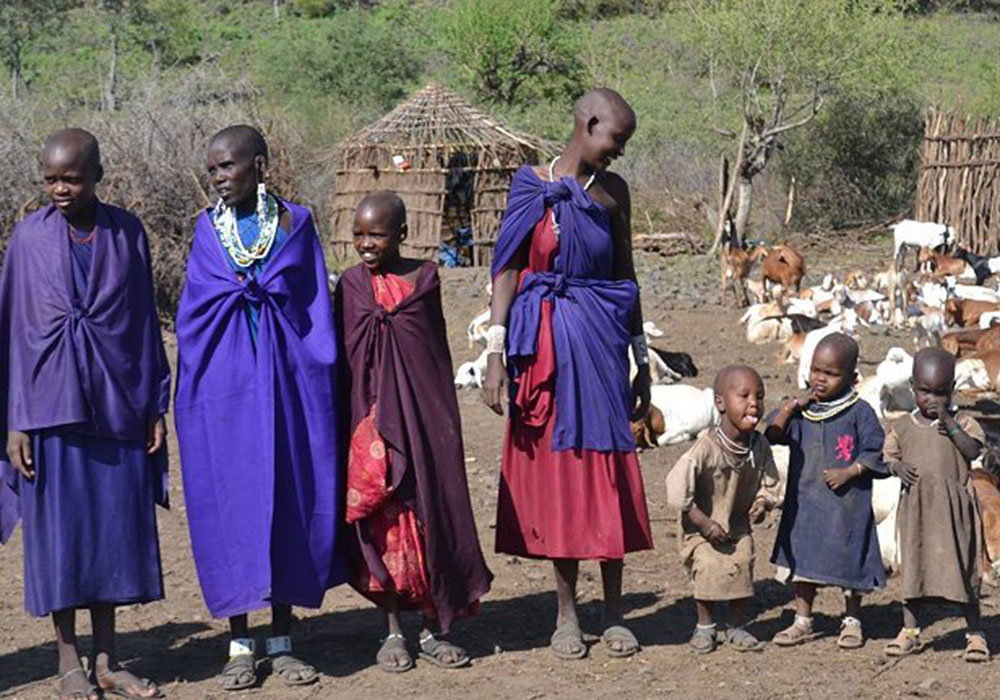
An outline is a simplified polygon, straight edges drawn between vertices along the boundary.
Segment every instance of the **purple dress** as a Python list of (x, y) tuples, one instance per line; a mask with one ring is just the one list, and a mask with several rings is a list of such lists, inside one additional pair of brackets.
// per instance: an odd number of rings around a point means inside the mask
[(19, 515), (23, 521), (25, 586), (25, 606), (32, 615), (43, 616), (55, 611), (98, 604), (123, 604), (152, 601), (164, 597), (154, 504), (166, 505), (166, 448), (153, 456), (146, 455), (145, 442), (149, 421), (167, 411), (170, 377), (158, 327), (146, 237), (139, 220), (123, 210), (102, 203), (92, 244), (70, 240), (66, 221), (51, 205), (31, 215), (15, 229), (5, 262), (0, 289), (0, 357), (5, 416), (0, 429), (26, 431), (31, 437), (36, 473), (31, 481), (18, 475), (6, 461), (1, 464), (4, 478), (0, 490), (0, 535), (6, 540)]
[[(345, 580), (344, 566), (335, 557), (335, 534), (341, 521), (336, 398), (337, 344), (325, 263), (311, 215), (304, 207), (283, 201), (291, 216), (290, 233), (258, 273), (238, 277), (206, 211), (198, 219), (177, 318), (178, 374), (175, 413), (188, 518), (196, 567), (207, 607), (214, 617), (231, 617), (275, 603), (319, 608), (327, 589)], [(255, 336), (247, 306), (257, 308)]]

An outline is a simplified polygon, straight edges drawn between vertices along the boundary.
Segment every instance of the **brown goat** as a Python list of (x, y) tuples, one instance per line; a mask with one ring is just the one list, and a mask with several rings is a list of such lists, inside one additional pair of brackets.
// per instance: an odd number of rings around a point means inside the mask
[(930, 266), (930, 275), (936, 279), (943, 279), (950, 276), (959, 277), (964, 273), (968, 265), (964, 260), (940, 253), (926, 247), (919, 248), (918, 259), (918, 263), (922, 268), (925, 264)]
[(735, 298), (738, 290), (743, 296), (743, 306), (749, 306), (750, 302), (746, 287), (746, 281), (754, 264), (768, 252), (763, 246), (755, 248), (752, 252), (740, 247), (732, 247), (727, 244), (722, 248), (722, 277), (721, 281), (722, 293), (722, 305), (726, 305), (728, 289), (732, 287)]
[(801, 281), (805, 273), (805, 262), (803, 256), (797, 251), (786, 243), (782, 243), (773, 247), (763, 260), (761, 276), (761, 283), (768, 282), (779, 284), (786, 293), (793, 288), (797, 294), (800, 288)]
[(979, 317), (985, 312), (1000, 311), (1000, 303), (982, 301), (973, 299), (959, 299), (951, 298), (945, 302), (945, 321), (951, 325), (957, 325), (967, 329), (977, 326), (979, 322)]

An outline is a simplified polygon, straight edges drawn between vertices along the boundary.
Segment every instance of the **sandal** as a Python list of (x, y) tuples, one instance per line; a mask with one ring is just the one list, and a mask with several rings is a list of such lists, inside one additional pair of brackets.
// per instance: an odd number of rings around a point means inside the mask
[[(130, 699), (161, 698), (165, 697), (156, 684), (146, 678), (138, 678), (126, 670), (120, 668), (116, 670), (109, 670), (96, 674), (95, 679), (100, 690), (105, 696), (110, 695)], [(101, 679), (110, 679), (115, 685), (109, 688), (101, 685)], [(123, 673), (134, 680), (120, 682), (116, 677)], [(155, 691), (151, 694), (131, 692), (132, 688), (137, 688), (141, 691)]]
[(715, 625), (705, 626), (697, 624), (695, 630), (688, 644), (696, 654), (708, 654), (716, 650), (718, 640)]
[(812, 623), (812, 617), (808, 618), (796, 615), (795, 620), (792, 625), (776, 634), (772, 640), (775, 645), (782, 647), (790, 647), (800, 645), (814, 640), (817, 635), (813, 632)]
[(292, 656), (292, 645), (290, 635), (270, 637), (266, 641), (266, 649), (271, 665), (271, 670), (281, 678), (285, 685), (291, 687), (309, 685), (318, 681), (320, 675), (316, 668), (311, 665)]
[[(382, 645), (376, 655), (376, 660), (381, 670), (391, 673), (401, 673), (411, 670), (414, 666), (414, 662), (406, 648), (404, 635), (397, 633), (392, 633), (382, 640)], [(398, 662), (402, 660), (402, 665)]]
[(258, 679), (256, 674), (255, 653), (255, 641), (251, 638), (232, 638), (229, 644), (229, 658), (218, 677), (219, 683), (224, 690), (238, 691), (256, 686)]
[(734, 627), (728, 629), (726, 633), (726, 644), (738, 652), (745, 652), (762, 651), (764, 647), (764, 643), (759, 640), (743, 627)]
[(982, 632), (971, 632), (966, 634), (966, 646), (963, 657), (966, 662), (975, 663), (979, 663), (989, 661), (991, 657), (987, 642), (985, 636)]
[(845, 616), (841, 623), (841, 629), (837, 644), (840, 649), (847, 650), (852, 650), (860, 648), (864, 646), (865, 641), (860, 620), (850, 616)]
[(583, 640), (582, 632), (576, 623), (566, 623), (556, 629), (550, 640), (550, 647), (557, 658), (565, 660), (574, 660), (583, 659), (587, 654), (588, 649)]
[(919, 653), (923, 650), (924, 646), (920, 638), (920, 632), (919, 628), (902, 628), (896, 638), (887, 644), (884, 651), (885, 655), (889, 657), (901, 657)]
[[(640, 650), (640, 646), (634, 634), (626, 627), (622, 625), (612, 625), (605, 630), (601, 638), (607, 649), (609, 656), (616, 658), (626, 658), (634, 655)], [(617, 642), (618, 648), (614, 648)]]
[[(471, 661), (466, 651), (460, 647), (437, 637), (433, 633), (429, 633), (420, 639), (420, 658), (426, 660), (440, 668), (455, 669), (467, 666)], [(449, 651), (454, 658), (450, 661), (444, 660)]]
[[(100, 697), (100, 691), (98, 687), (92, 683), (83, 668), (77, 667), (62, 675), (59, 680), (60, 686), (60, 691), (58, 696), (60, 700), (88, 700), (95, 699)], [(88, 685), (84, 688), (65, 693), (62, 691), (63, 685), (68, 678), (77, 673), (82, 674)]]

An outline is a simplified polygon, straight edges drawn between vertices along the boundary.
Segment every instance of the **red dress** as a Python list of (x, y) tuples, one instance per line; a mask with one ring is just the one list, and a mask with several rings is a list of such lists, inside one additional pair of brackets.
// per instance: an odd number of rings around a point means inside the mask
[[(551, 303), (543, 300), (536, 355), (523, 361), (519, 367), (514, 413), (509, 421), (503, 452), (498, 506), (496, 552), (536, 558), (619, 560), (628, 552), (653, 548), (641, 472), (635, 451), (616, 452), (581, 449), (553, 451), (551, 447), (556, 407), (554, 401), (556, 362), (551, 324)], [(528, 264), (523, 274), (551, 270), (558, 250), (558, 238), (553, 234), (550, 210), (546, 212), (532, 233)]]
[[(362, 556), (355, 561), (353, 587), (377, 604), (382, 604), (386, 592), (398, 596), (400, 605), (407, 608), (421, 608), (427, 617), (436, 618), (425, 562), (422, 530), (415, 513), (395, 496), (388, 485), (389, 459), (385, 445), (376, 428), (375, 419), (377, 404), (373, 404), (369, 413), (357, 426), (351, 438), (347, 470), (347, 496), (346, 519), (349, 524), (364, 520), (374, 544), (390, 577), (389, 581), (381, 580), (370, 571)], [(373, 274), (372, 282), (376, 303), (390, 312), (414, 291), (414, 286), (397, 275)]]

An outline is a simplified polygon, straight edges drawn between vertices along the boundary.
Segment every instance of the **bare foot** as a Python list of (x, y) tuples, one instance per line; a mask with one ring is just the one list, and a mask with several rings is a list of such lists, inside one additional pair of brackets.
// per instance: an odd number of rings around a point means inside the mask
[(60, 681), (59, 696), (60, 700), (99, 700), (100, 696), (97, 688), (90, 683), (86, 673), (81, 667), (73, 669), (61, 676)]

